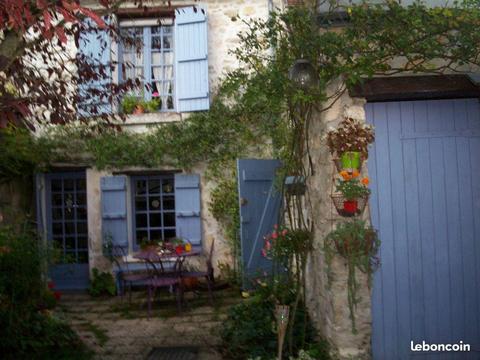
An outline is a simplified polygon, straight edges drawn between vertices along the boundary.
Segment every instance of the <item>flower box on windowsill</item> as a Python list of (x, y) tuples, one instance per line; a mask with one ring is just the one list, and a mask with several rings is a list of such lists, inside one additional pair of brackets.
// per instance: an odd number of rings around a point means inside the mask
[(344, 217), (351, 217), (356, 216), (362, 214), (368, 201), (369, 196), (367, 195), (351, 200), (346, 198), (341, 194), (332, 194), (332, 199), (338, 214)]

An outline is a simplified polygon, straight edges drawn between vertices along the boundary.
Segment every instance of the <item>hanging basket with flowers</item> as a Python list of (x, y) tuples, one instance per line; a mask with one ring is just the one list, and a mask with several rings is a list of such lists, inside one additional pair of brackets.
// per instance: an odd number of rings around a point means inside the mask
[(369, 183), (369, 179), (365, 177), (359, 180), (360, 173), (355, 169), (351, 174), (345, 170), (339, 172), (343, 179), (339, 179), (336, 188), (337, 193), (332, 195), (332, 200), (339, 215), (346, 217), (350, 217), (362, 214), (365, 207), (368, 201), (370, 190), (367, 186)]
[(337, 128), (327, 132), (327, 144), (331, 153), (335, 158), (335, 162), (339, 171), (342, 170), (353, 171), (354, 169), (359, 170), (361, 167), (363, 160), (368, 158), (368, 147), (374, 140), (374, 131), (372, 125), (366, 124), (351, 118), (346, 118), (341, 122)]

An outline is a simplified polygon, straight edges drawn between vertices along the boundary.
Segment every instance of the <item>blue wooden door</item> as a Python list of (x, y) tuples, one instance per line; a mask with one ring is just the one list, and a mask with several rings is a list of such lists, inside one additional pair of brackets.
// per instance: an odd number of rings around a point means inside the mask
[[(372, 340), (374, 360), (419, 359), (480, 359), (480, 107), (477, 99), (446, 100), (373, 103), (366, 105), (367, 118), (376, 128), (376, 140), (367, 164), (372, 181), (371, 213), (374, 226), (379, 229), (379, 235), (382, 242), (380, 253), (381, 267), (375, 275), (372, 304), (373, 329)], [(411, 343), (469, 343), (473, 351), (468, 353), (432, 353), (410, 352)]]
[(49, 244), (53, 251), (55, 263), (49, 267), (49, 275), (58, 289), (84, 289), (88, 287), (89, 281), (88, 250), (87, 198), (85, 172), (58, 173), (51, 173), (46, 176), (47, 231)]
[(272, 231), (275, 224), (278, 224), (279, 220), (281, 201), (282, 197), (275, 180), (276, 171), (281, 165), (280, 160), (239, 159), (237, 163), (240, 206), (240, 215), (241, 225), (240, 230), (242, 263), (243, 269), (243, 288), (251, 288), (251, 279), (266, 272), (270, 273), (272, 268), (272, 262), (262, 256), (261, 250), (264, 244), (264, 236)]

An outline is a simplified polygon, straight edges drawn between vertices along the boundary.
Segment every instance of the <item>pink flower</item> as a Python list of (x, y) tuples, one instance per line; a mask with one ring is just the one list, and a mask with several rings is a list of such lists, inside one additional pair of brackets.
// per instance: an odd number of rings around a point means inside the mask
[(265, 244), (265, 249), (268, 250), (266, 251), (271, 250), (271, 244), (268, 240)]
[(288, 233), (287, 229), (284, 229), (282, 232), (282, 236), (286, 236), (287, 232)]
[(278, 234), (275, 230), (275, 232), (273, 232), (271, 237), (274, 239), (277, 239), (278, 238)]
[(278, 224), (275, 224), (274, 227), (275, 230), (278, 229)]
[(263, 250), (261, 252), (263, 257), (267, 257), (267, 253), (265, 249), (261, 249)]
[(157, 92), (153, 92), (152, 96), (155, 97), (159, 97), (159, 93)]

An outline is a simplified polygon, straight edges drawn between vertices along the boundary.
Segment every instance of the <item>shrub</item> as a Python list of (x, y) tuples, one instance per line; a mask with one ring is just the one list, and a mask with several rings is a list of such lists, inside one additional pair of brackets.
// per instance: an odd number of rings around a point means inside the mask
[(56, 305), (55, 294), (48, 288), (42, 277), (42, 270), (46, 264), (45, 256), (33, 231), (27, 226), (18, 226), (12, 227), (0, 226), (0, 328), (5, 336), (0, 336), (0, 353), (3, 359), (85, 359), (91, 357), (85, 346), (69, 326), (51, 315), (49, 309)]
[(100, 272), (95, 267), (92, 272), (93, 278), (90, 285), (89, 291), (90, 295), (97, 297), (98, 296), (114, 296), (116, 292), (115, 281), (111, 273), (107, 272)]
[[(276, 359), (277, 350), (277, 342), (276, 323), (274, 311), (275, 303), (271, 295), (270, 286), (260, 286), (254, 296), (230, 308), (227, 317), (222, 326), (221, 332), (222, 342), (222, 349), (226, 358), (234, 360), (240, 360), (252, 358), (262, 360)], [(324, 360), (329, 359), (327, 343), (323, 341), (318, 342), (314, 340), (314, 331), (310, 323), (304, 305), (300, 305), (295, 314), (293, 337), (293, 354), (289, 354), (287, 344), (284, 348), (285, 359), (296, 356), (302, 348), (314, 359)]]

